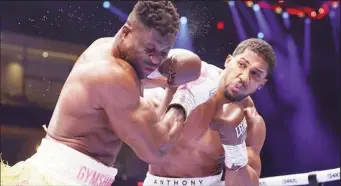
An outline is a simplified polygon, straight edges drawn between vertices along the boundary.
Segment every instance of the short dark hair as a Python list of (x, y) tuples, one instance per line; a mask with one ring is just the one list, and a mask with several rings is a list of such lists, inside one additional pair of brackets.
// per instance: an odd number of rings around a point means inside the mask
[(235, 56), (241, 54), (247, 49), (252, 51), (261, 56), (268, 64), (268, 78), (273, 72), (273, 71), (275, 64), (276, 59), (274, 50), (273, 49), (271, 45), (267, 42), (261, 39), (254, 38), (250, 38), (250, 39), (245, 40), (240, 43), (235, 50), (234, 49), (233, 56)]
[(148, 28), (152, 28), (157, 30), (163, 36), (170, 34), (176, 35), (179, 30), (179, 15), (176, 8), (172, 3), (172, 2), (166, 0), (154, 1), (147, 1), (141, 0), (136, 3), (132, 12), (129, 16), (129, 17), (134, 16), (136, 16), (137, 20), (141, 22), (142, 24)]

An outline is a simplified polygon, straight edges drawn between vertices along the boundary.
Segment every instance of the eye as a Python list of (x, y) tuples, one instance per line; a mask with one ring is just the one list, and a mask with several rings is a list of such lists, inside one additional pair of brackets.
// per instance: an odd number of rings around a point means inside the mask
[(255, 71), (251, 71), (251, 75), (257, 79), (259, 79), (261, 76), (261, 74)]
[(245, 63), (239, 61), (238, 63), (238, 67), (242, 68), (246, 68), (247, 67)]
[(155, 50), (153, 49), (147, 48), (144, 50), (148, 53), (151, 53)]

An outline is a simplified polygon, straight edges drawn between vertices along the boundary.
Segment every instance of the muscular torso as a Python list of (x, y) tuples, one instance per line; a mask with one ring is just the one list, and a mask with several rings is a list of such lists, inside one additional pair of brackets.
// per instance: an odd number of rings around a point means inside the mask
[[(208, 176), (216, 175), (222, 172), (224, 167), (224, 152), (220, 138), (219, 133), (214, 129), (216, 125), (228, 122), (229, 112), (223, 112), (232, 105), (224, 104), (222, 107), (217, 105), (212, 99), (195, 109), (195, 110), (187, 121), (186, 120), (184, 131), (180, 138), (179, 142), (175, 146), (171, 152), (165, 159), (163, 163), (150, 165), (149, 169), (150, 173), (157, 176), (177, 178), (205, 177)], [(234, 105), (243, 108), (245, 105)], [(248, 125), (248, 130), (253, 127)]]
[[(48, 128), (47, 138), (56, 140), (93, 158), (109, 166), (113, 166), (121, 146), (123, 142), (114, 134), (115, 127), (110, 126), (109, 120), (104, 110), (97, 107), (97, 101), (96, 96), (87, 94), (91, 90), (88, 90), (81, 85), (86, 81), (87, 74), (92, 73), (96, 73), (96, 69), (100, 64), (104, 68), (113, 68), (112, 63), (120, 63), (114, 67), (118, 67), (131, 72), (129, 72), (132, 76), (136, 76), (129, 65), (113, 59), (112, 54), (112, 50), (114, 38), (103, 38), (93, 43), (80, 57), (79, 57), (66, 82), (63, 87), (62, 92), (56, 106)], [(153, 109), (150, 104), (142, 100), (141, 103), (150, 114), (156, 116)], [(117, 128), (126, 123), (116, 123)], [(113, 91), (112, 96), (116, 95)], [(136, 77), (137, 85), (139, 83)], [(120, 110), (119, 112), (125, 112)]]

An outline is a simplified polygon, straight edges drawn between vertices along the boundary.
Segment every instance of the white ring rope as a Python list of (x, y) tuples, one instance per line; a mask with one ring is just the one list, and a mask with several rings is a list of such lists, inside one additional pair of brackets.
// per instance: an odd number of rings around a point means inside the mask
[(317, 171), (306, 173), (288, 175), (272, 177), (265, 178), (261, 178), (260, 181), (260, 186), (288, 186), (305, 185), (309, 185), (309, 181), (308, 177), (311, 175), (316, 175), (317, 181), (319, 183), (329, 182), (331, 181), (340, 180), (340, 168), (337, 168), (333, 169), (325, 170), (321, 171)]

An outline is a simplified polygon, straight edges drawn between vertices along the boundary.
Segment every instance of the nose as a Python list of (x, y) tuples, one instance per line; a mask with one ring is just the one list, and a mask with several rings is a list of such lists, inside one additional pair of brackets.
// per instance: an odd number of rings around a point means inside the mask
[(150, 58), (152, 63), (156, 65), (158, 65), (163, 61), (163, 57), (160, 55), (150, 55), (149, 58)]
[(240, 74), (239, 78), (241, 82), (244, 87), (246, 86), (249, 80), (249, 73), (247, 71), (244, 71)]

